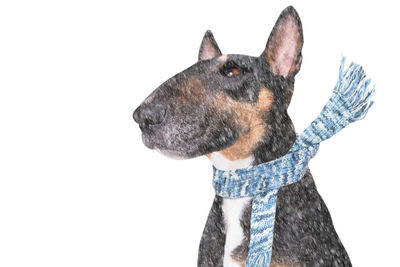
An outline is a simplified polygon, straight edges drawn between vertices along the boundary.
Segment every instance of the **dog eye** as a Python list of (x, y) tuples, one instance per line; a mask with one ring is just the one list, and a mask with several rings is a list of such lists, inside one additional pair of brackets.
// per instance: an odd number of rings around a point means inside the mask
[(241, 74), (241, 70), (240, 69), (235, 67), (230, 67), (232, 68), (227, 68), (223, 70), (223, 74), (228, 77), (231, 77), (236, 76)]

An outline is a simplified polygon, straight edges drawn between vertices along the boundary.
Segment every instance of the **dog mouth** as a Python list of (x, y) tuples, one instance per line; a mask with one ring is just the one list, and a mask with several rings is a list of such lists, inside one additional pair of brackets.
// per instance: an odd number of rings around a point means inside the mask
[(153, 140), (153, 138), (152, 138), (148, 135), (142, 132), (142, 141), (147, 148), (151, 149), (155, 149), (155, 144)]
[(189, 156), (185, 155), (180, 152), (176, 151), (161, 149), (156, 149), (158, 148), (154, 149), (163, 155), (169, 158), (180, 160), (191, 158)]
[(141, 138), (142, 136), (142, 141), (147, 148), (152, 149), (156, 149), (162, 146), (163, 140), (163, 135), (156, 130), (158, 129), (154, 129), (155, 127), (151, 125), (142, 124), (138, 126), (141, 129), (142, 133)]
[(142, 141), (147, 148), (156, 150), (157, 151), (168, 157), (176, 159), (185, 159), (198, 156), (199, 148), (203, 146), (207, 142), (206, 133), (208, 128), (203, 125), (190, 125), (190, 127), (182, 127), (182, 125), (167, 125), (139, 125), (142, 132)]
[[(190, 151), (184, 146), (186, 145), (176, 146), (171, 145), (171, 144), (173, 140), (162, 141), (165, 139), (163, 137), (159, 137), (151, 134), (146, 133), (142, 133), (142, 141), (147, 148), (155, 150), (163, 155), (173, 159), (186, 159), (191, 157), (190, 155), (189, 157)], [(193, 147), (194, 145), (195, 144), (190, 145), (189, 143), (188, 147)]]

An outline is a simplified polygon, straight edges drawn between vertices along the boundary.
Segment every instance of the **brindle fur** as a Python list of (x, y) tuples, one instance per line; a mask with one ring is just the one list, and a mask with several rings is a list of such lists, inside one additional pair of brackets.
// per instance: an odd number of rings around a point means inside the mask
[[(250, 123), (243, 120), (233, 106), (215, 101), (222, 95), (240, 105), (259, 105), (259, 94), (263, 88), (268, 90), (272, 97), (267, 109), (260, 113), (249, 111), (248, 118), (256, 117), (263, 122), (257, 126), (263, 128), (263, 135), (251, 149), (255, 164), (270, 161), (286, 154), (296, 138), (294, 127), (288, 115), (287, 110), (294, 89), (294, 77), (300, 67), (302, 58), (301, 53), (303, 39), (301, 22), (293, 7), (288, 7), (281, 14), (269, 38), (266, 49), (260, 57), (237, 55), (222, 56), (213, 36), (209, 30), (204, 36), (200, 50), (198, 62), (189, 68), (171, 78), (153, 92), (134, 113), (134, 119), (138, 122), (143, 133), (142, 138), (146, 146), (157, 149), (166, 154), (181, 158), (189, 158), (224, 150), (232, 146), (249, 131)], [(299, 182), (280, 188), (278, 195), (271, 266), (351, 266), (348, 256), (336, 233), (328, 210), (316, 189), (311, 173), (308, 171)], [(223, 266), (225, 232), (222, 208), (222, 199), (216, 195), (202, 237), (199, 250), (198, 266), (204, 267), (209, 266), (218, 267)], [(281, 71), (277, 62), (283, 35), (291, 23), (289, 31), (294, 29), (295, 52), (290, 70), (287, 75), (279, 75)], [(230, 256), (237, 262), (244, 264), (249, 249), (251, 204), (243, 212), (241, 222), (245, 238), (241, 245), (236, 248)], [(228, 78), (223, 71), (233, 67), (241, 71), (240, 75)]]

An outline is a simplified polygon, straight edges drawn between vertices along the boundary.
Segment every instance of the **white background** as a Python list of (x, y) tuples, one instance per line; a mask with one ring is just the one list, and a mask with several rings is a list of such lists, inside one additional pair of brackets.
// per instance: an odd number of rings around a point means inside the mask
[(194, 63), (204, 31), (211, 29), (223, 52), (259, 56), (263, 50), (270, 32), (280, 12), (289, 4), (293, 4), (300, 14), (304, 30), (303, 66), (297, 77), (294, 97), (289, 111), (298, 131), (303, 130), (319, 112), (329, 96), (337, 78), (339, 62), (342, 55), (363, 65), (367, 73), (377, 84), (376, 103), (365, 120), (356, 123), (322, 145), (319, 154), (310, 165), (318, 188), (330, 211), (337, 231), (349, 254), (354, 266), (394, 266), (398, 264), (399, 234), (399, 127), (399, 29), (400, 23), (396, 1), (330, 1), (202, 1), (0, 1), (0, 266), (195, 266), (199, 241), (213, 198), (210, 161), (204, 157), (182, 161), (172, 160), (144, 147), (141, 141), (139, 128), (132, 120), (131, 113), (151, 91), (168, 78)]

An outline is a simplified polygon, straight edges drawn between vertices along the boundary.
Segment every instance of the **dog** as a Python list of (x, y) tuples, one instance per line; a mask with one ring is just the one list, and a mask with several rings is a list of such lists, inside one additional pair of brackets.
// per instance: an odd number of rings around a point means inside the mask
[[(300, 69), (302, 58), (303, 34), (301, 21), (295, 9), (290, 6), (282, 11), (268, 39), (266, 47), (261, 56), (255, 57), (232, 54), (222, 54), (211, 32), (206, 32), (201, 43), (197, 63), (168, 80), (151, 93), (133, 113), (133, 117), (142, 131), (142, 140), (146, 146), (173, 158), (190, 158), (206, 155), (215, 167), (222, 170), (233, 170), (251, 166), (274, 160), (286, 154), (293, 144), (296, 138), (295, 130), (287, 111), (293, 93), (295, 76)], [(349, 258), (335, 230), (328, 210), (317, 190), (309, 169), (300, 181), (281, 188), (278, 193), (274, 231), (271, 266), (352, 266)], [(198, 266), (229, 267), (244, 266), (249, 248), (250, 235), (251, 197), (235, 199), (226, 199), (216, 196), (209, 214), (199, 247)]]

